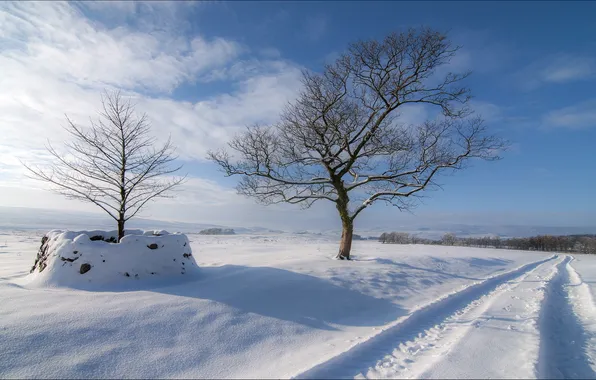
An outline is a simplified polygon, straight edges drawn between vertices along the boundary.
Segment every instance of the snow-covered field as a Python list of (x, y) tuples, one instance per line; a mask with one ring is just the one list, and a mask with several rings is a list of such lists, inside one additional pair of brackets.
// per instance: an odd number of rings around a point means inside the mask
[(374, 241), (354, 241), (354, 262), (332, 260), (338, 243), (328, 238), (288, 234), (221, 236), (188, 235), (194, 257), (200, 268), (196, 275), (182, 276), (177, 282), (168, 284), (131, 277), (129, 284), (90, 291), (63, 287), (44, 287), (25, 281), (40, 245), (42, 232), (0, 231), (0, 378), (8, 378), (318, 378), (357, 377), (510, 378), (596, 378), (596, 310), (592, 296), (596, 290), (596, 257), (588, 256), (452, 247), (383, 245)]

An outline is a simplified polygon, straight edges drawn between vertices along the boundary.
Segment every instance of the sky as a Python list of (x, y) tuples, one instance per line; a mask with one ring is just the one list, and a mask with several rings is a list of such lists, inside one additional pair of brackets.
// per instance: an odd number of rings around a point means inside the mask
[[(472, 107), (483, 116), (490, 130), (511, 142), (511, 147), (498, 162), (476, 162), (468, 169), (439, 179), (444, 189), (427, 193), (422, 203), (409, 214), (379, 203), (364, 211), (355, 224), (360, 227), (441, 221), (474, 224), (528, 224), (558, 226), (596, 226), (596, 96), (593, 90), (596, 80), (596, 2), (360, 2), (356, 1), (298, 2), (82, 2), (0, 2), (0, 206), (26, 207), (101, 212), (90, 205), (64, 199), (48, 190), (45, 184), (25, 178), (22, 163), (47, 164), (49, 158), (43, 147), (49, 141), (58, 148), (65, 142), (65, 114), (82, 126), (97, 115), (101, 91), (119, 88), (134, 99), (138, 112), (146, 112), (157, 139), (171, 137), (189, 179), (171, 198), (154, 202), (142, 213), (142, 217), (176, 221), (284, 228), (320, 228), (340, 224), (333, 205), (320, 202), (307, 211), (291, 205), (261, 206), (235, 192), (236, 177), (226, 178), (206, 157), (207, 150), (221, 147), (247, 125), (274, 123), (284, 105), (293, 100), (300, 88), (301, 70), (319, 71), (343, 52), (349, 43), (363, 39), (380, 39), (390, 33), (425, 25), (448, 33), (451, 40), (462, 47), (449, 66), (454, 71), (473, 70), (466, 83), (473, 93)], [(406, 122), (424, 122), (427, 111), (413, 108), (403, 113)]]

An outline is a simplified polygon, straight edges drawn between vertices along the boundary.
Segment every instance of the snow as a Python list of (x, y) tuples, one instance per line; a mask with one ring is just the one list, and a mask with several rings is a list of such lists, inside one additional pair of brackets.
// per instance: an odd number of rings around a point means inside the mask
[[(416, 355), (417, 362), (426, 364), (412, 368), (408, 377), (431, 378), (513, 378), (534, 378), (540, 342), (536, 316), (543, 298), (544, 283), (554, 275), (553, 265), (561, 261), (561, 257), (554, 257), (528, 271), (523, 271), (522, 275), (500, 283), (492, 292), (485, 293), (465, 307), (445, 319), (438, 327), (436, 335), (427, 337), (427, 346), (434, 349), (424, 350)], [(438, 349), (442, 356), (428, 356), (436, 353)]]
[[(117, 243), (117, 231), (70, 231), (52, 230), (43, 236), (41, 248), (31, 275), (17, 283), (28, 287), (67, 287), (105, 290), (109, 288), (132, 286), (131, 281), (140, 280), (145, 283), (151, 276), (160, 281), (183, 277), (192, 277), (198, 273), (198, 268), (193, 256), (188, 238), (183, 234), (170, 234), (166, 231), (147, 231), (135, 230), (125, 231), (125, 236)], [(134, 283), (135, 287), (147, 285)]]
[[(31, 232), (4, 231), (0, 241), (0, 378), (95, 378), (99, 377), (170, 378), (309, 378), (332, 377), (445, 378), (594, 377), (595, 310), (591, 287), (596, 280), (596, 257), (575, 255), (453, 247), (380, 244), (374, 241), (354, 241), (352, 262), (333, 260), (339, 242), (326, 236), (276, 234), (221, 236), (187, 234), (197, 269), (164, 282), (162, 277), (147, 274), (123, 261), (104, 274), (114, 275), (109, 281), (94, 279), (92, 286), (80, 279), (102, 270), (96, 266), (81, 276), (78, 265), (60, 267), (42, 282), (43, 273), (28, 274), (35, 259), (42, 235)], [(177, 256), (185, 235), (167, 234), (160, 236), (135, 234), (121, 242), (145, 249), (109, 253), (115, 259), (134, 251), (137, 259), (161, 251), (147, 249), (150, 240), (169, 243)], [(89, 234), (61, 233), (55, 252), (66, 255), (79, 243), (95, 257), (119, 245), (100, 241), (88, 241)], [(139, 280), (122, 276), (122, 269), (145, 273)]]
[[(586, 324), (576, 310), (579, 305), (572, 297), (574, 288), (582, 284), (573, 282), (578, 279), (577, 273), (570, 265), (572, 257), (566, 257), (556, 268), (556, 273), (546, 287), (546, 298), (540, 316), (541, 330), (545, 333), (541, 340), (540, 351), (540, 356), (545, 358), (538, 369), (543, 376), (549, 378), (594, 378), (596, 369), (595, 356), (589, 355), (594, 350), (593, 341), (591, 346), (587, 345), (590, 335), (586, 329)], [(593, 318), (589, 318), (592, 326), (594, 322)], [(587, 302), (582, 306), (588, 306)]]

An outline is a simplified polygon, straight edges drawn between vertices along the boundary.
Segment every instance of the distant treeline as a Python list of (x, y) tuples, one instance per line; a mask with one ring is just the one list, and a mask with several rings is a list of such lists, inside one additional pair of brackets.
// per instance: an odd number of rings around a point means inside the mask
[(206, 229), (199, 232), (199, 234), (204, 235), (234, 235), (235, 231), (232, 229), (212, 228), (208, 229)]
[(364, 237), (360, 235), (356, 234), (353, 234), (353, 240), (377, 240), (380, 238), (376, 237)]
[(596, 254), (596, 235), (573, 235), (563, 236), (541, 235), (531, 237), (502, 239), (498, 237), (481, 237), (475, 238), (471, 237), (459, 238), (454, 234), (451, 233), (445, 234), (441, 240), (434, 240), (422, 238), (401, 232), (392, 232), (388, 233), (384, 233), (379, 237), (379, 241), (383, 243), (398, 244), (421, 244), (440, 245), (491, 248), (542, 251), (572, 252)]

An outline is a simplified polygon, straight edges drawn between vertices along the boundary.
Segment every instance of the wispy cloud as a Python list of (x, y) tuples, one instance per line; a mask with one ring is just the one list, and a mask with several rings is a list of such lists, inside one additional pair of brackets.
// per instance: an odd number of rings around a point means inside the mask
[(327, 30), (328, 26), (328, 22), (326, 18), (322, 15), (312, 15), (307, 18), (304, 22), (303, 26), (302, 31), (305, 37), (312, 41), (317, 41), (321, 39), (325, 34)]
[(545, 82), (556, 83), (564, 83), (572, 81), (588, 79), (593, 78), (596, 73), (596, 61), (594, 58), (588, 57), (561, 56), (556, 58), (545, 67), (540, 73), (542, 78)]
[(545, 114), (542, 119), (544, 126), (548, 127), (576, 129), (583, 129), (596, 127), (596, 99), (592, 99), (575, 105), (554, 110)]
[(189, 30), (192, 25), (192, 15), (196, 12), (200, 12), (205, 7), (206, 3), (194, 1), (76, 1), (71, 3), (74, 7), (82, 12), (86, 15), (92, 15), (94, 19), (109, 27), (114, 27), (124, 24), (128, 24), (138, 30), (146, 32), (183, 32)]
[(469, 105), (472, 110), (474, 110), (475, 114), (482, 117), (485, 121), (490, 122), (494, 122), (502, 120), (504, 116), (503, 111), (501, 107), (493, 103), (483, 101), (475, 100), (471, 100)]
[(494, 33), (484, 29), (459, 28), (451, 34), (454, 45), (461, 47), (451, 64), (452, 70), (457, 72), (461, 71), (472, 70), (475, 75), (479, 75), (486, 74), (505, 69), (511, 64), (516, 54), (516, 48), (509, 43), (506, 43), (499, 39)]
[(596, 57), (583, 55), (576, 55), (565, 53), (551, 56), (530, 64), (520, 71), (514, 74), (514, 81), (525, 90), (532, 90), (544, 85), (566, 84), (567, 83), (592, 80), (596, 79)]

